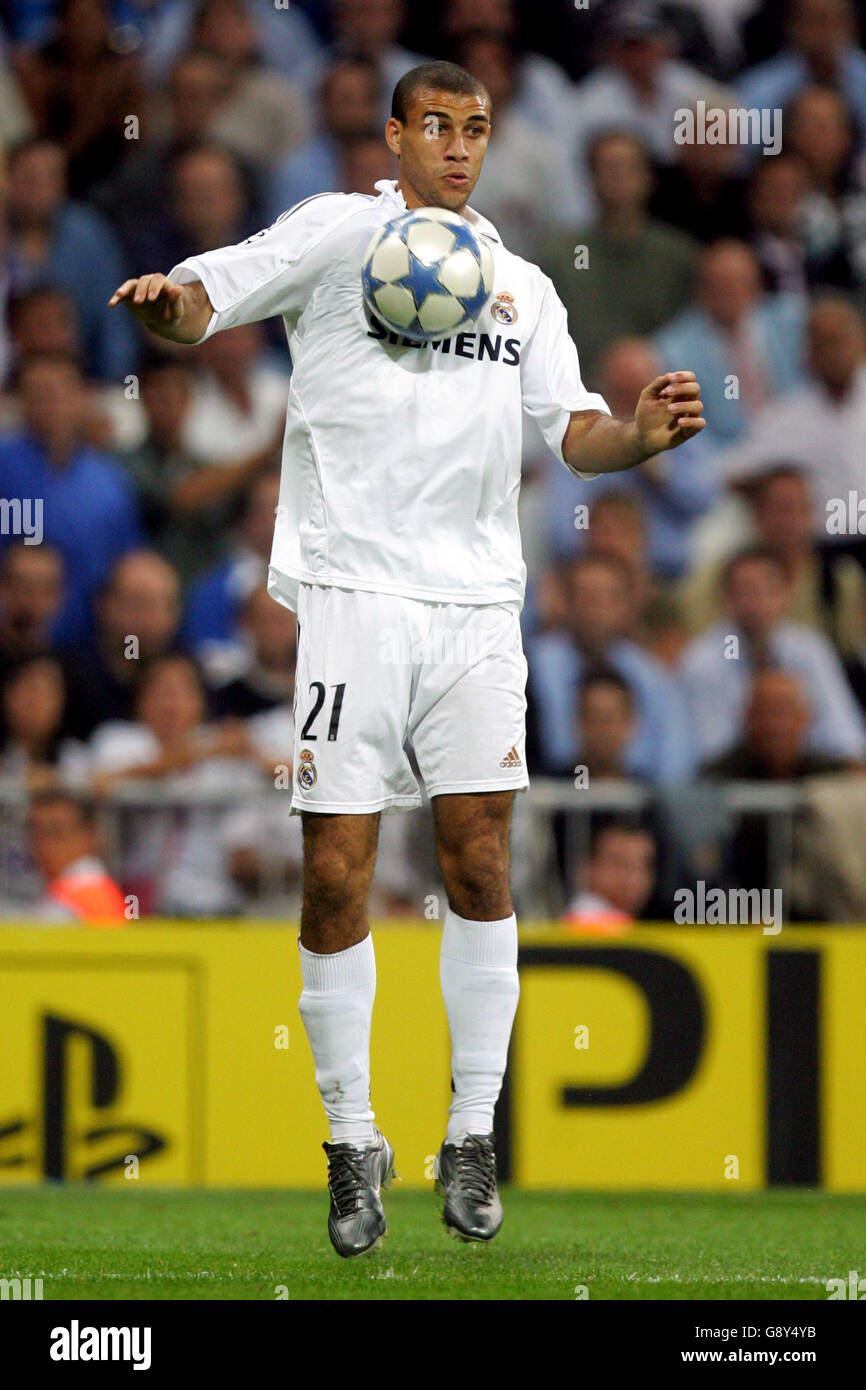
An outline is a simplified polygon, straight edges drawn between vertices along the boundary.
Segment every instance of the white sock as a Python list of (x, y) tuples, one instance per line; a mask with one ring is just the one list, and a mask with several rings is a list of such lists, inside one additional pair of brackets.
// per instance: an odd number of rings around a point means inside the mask
[(519, 994), (517, 963), (517, 925), (515, 915), (500, 921), (476, 922), (463, 919), (449, 909), (445, 916), (440, 961), (440, 981), (451, 1033), (453, 1093), (446, 1136), (447, 1142), (459, 1142), (467, 1134), (489, 1134), (493, 1128), (493, 1116), (506, 1065), (509, 1041)]
[(316, 1079), (329, 1123), (331, 1142), (364, 1145), (372, 1142), (374, 1113), (370, 1107), (370, 1044), (371, 1022), (376, 983), (376, 970), (372, 937), (369, 933), (362, 941), (343, 951), (331, 954), (312, 953), (299, 944), (303, 985), (299, 1006), (301, 1015), (314, 1058)]

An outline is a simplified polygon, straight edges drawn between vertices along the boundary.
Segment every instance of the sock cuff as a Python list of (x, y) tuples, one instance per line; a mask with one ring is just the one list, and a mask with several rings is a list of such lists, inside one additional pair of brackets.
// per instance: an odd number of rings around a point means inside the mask
[(362, 941), (340, 952), (325, 954), (309, 952), (298, 939), (303, 987), (314, 992), (324, 993), (375, 986), (376, 980), (375, 957), (372, 936), (369, 932)]
[(518, 950), (516, 914), (498, 921), (477, 922), (464, 919), (448, 908), (443, 927), (441, 957), (472, 965), (516, 968)]

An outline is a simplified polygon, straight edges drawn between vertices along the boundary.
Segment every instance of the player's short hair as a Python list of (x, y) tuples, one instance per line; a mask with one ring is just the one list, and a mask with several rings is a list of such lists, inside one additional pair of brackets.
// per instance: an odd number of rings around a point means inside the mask
[(403, 75), (395, 87), (392, 98), (391, 117), (406, 124), (409, 107), (419, 92), (425, 89), (433, 89), (457, 96), (477, 96), (491, 104), (489, 94), (483, 83), (463, 68), (452, 62), (437, 60), (418, 65)]

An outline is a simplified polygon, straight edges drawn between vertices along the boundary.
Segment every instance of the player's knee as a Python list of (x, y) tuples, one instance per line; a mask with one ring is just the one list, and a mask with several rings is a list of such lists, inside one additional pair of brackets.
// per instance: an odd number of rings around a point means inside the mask
[(499, 912), (502, 900), (508, 897), (508, 843), (496, 834), (469, 840), (450, 853), (446, 851), (441, 855), (440, 860), (449, 901), (455, 911), (470, 920), (486, 920)]
[(333, 912), (357, 906), (365, 901), (372, 873), (372, 865), (367, 858), (342, 848), (322, 847), (306, 857), (304, 867), (304, 897), (318, 906), (320, 910)]

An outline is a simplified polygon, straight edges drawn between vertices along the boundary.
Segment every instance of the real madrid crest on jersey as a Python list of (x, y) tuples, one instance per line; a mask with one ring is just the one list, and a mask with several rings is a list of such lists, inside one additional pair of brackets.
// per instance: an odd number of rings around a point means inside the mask
[(518, 318), (518, 312), (515, 305), (514, 295), (504, 292), (499, 292), (491, 305), (491, 315), (499, 323), (509, 326), (515, 324)]
[(298, 784), (302, 789), (310, 791), (317, 781), (317, 773), (314, 762), (314, 755), (312, 751), (303, 748), (300, 754), (297, 777)]

